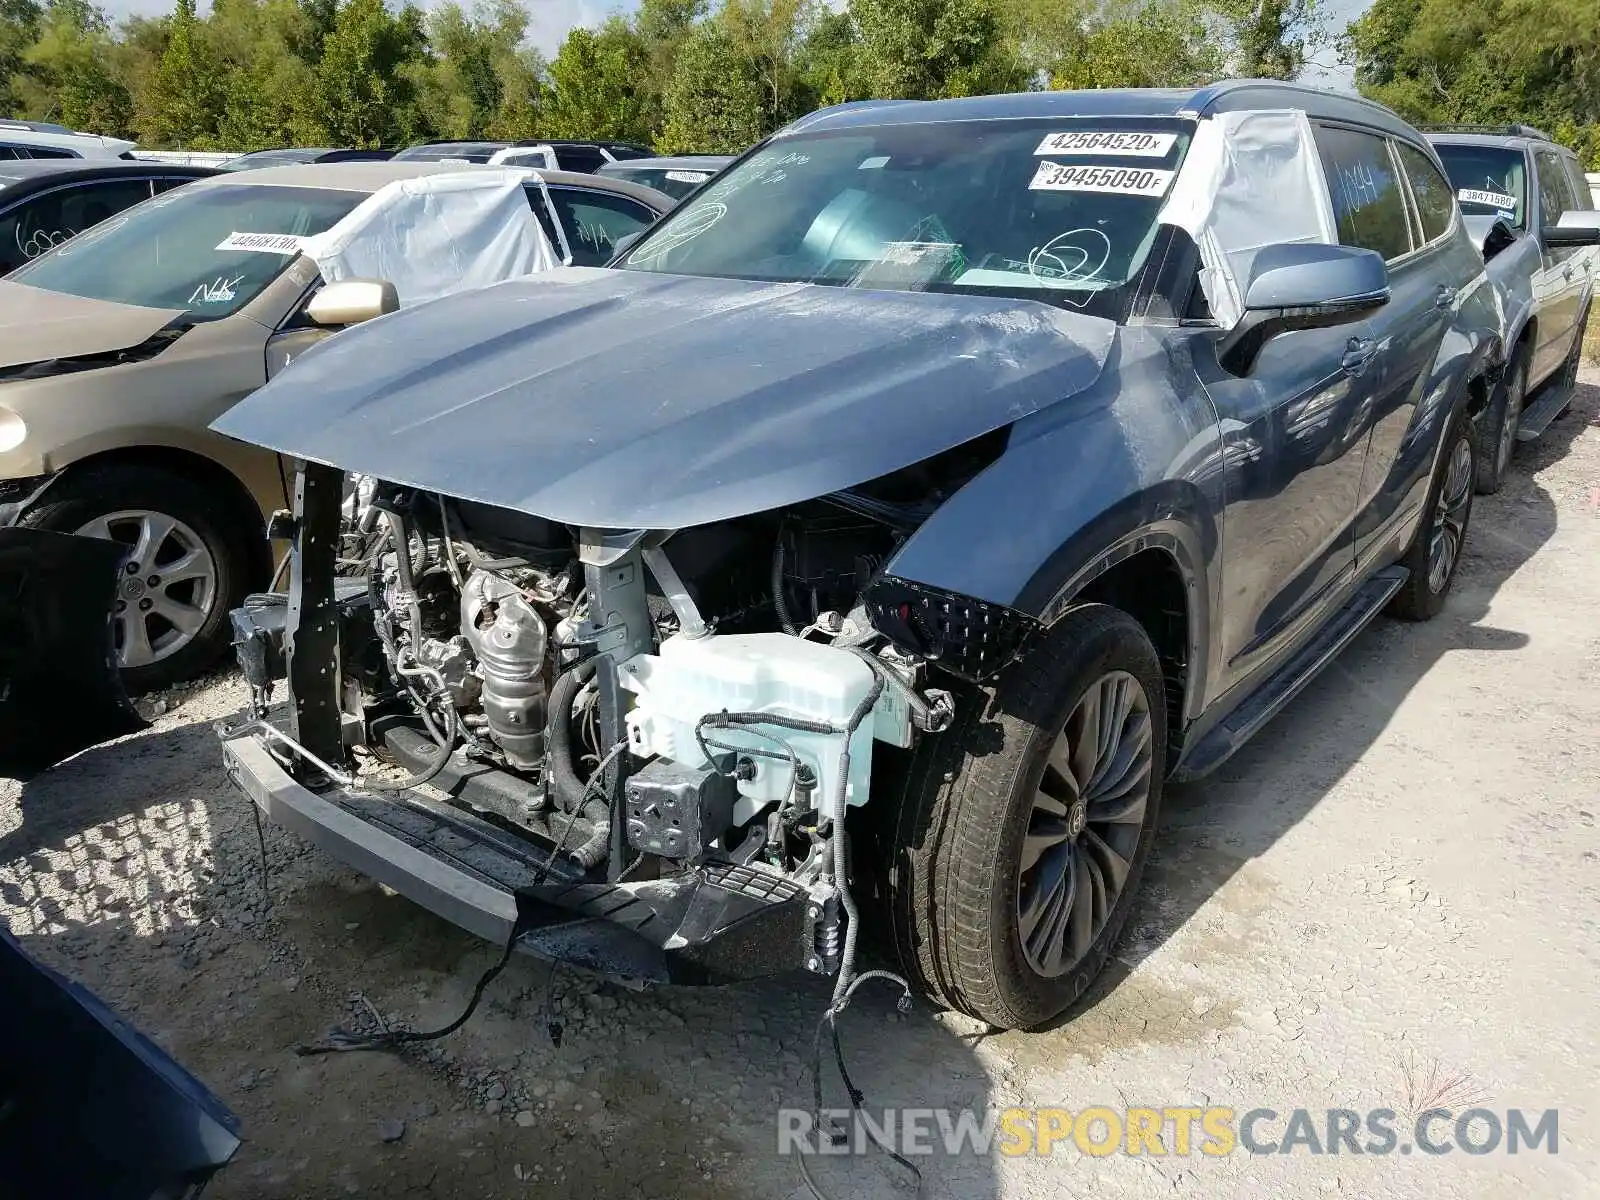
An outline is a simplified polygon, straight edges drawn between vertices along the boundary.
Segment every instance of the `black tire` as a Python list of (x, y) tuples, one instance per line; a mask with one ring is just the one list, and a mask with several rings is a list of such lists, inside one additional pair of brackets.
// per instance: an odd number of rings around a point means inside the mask
[(1560, 419), (1570, 411), (1575, 392), (1576, 382), (1582, 366), (1583, 347), (1590, 313), (1590, 306), (1586, 305), (1578, 320), (1571, 349), (1557, 377), (1559, 384), (1567, 389), (1568, 399), (1553, 419)]
[[(1413, 542), (1400, 562), (1409, 572), (1406, 582), (1389, 603), (1388, 613), (1401, 619), (1420, 621), (1430, 619), (1442, 609), (1462, 558), (1471, 513), (1478, 446), (1465, 410), (1459, 410), (1450, 421)], [(1434, 557), (1436, 534), (1455, 541), (1441, 576), (1435, 569), (1441, 562)]]
[(1495, 396), (1485, 416), (1477, 452), (1475, 488), (1479, 494), (1493, 494), (1501, 489), (1509, 470), (1516, 443), (1516, 430), (1527, 395), (1528, 367), (1528, 346), (1524, 343), (1519, 345), (1505, 371), (1501, 383), (1495, 390)]
[[(1086, 605), (1068, 612), (991, 686), (965, 694), (952, 729), (924, 739), (910, 764), (890, 827), (886, 883), (895, 949), (907, 975), (932, 999), (1000, 1028), (1033, 1028), (1060, 1015), (1079, 998), (1102, 969), (1129, 914), (1158, 821), (1166, 743), (1164, 684), (1157, 654), (1143, 628), (1127, 614), (1106, 605)], [(1125, 879), (1087, 948), (1054, 978), (1040, 973), (1024, 951), (1021, 924), (1024, 837), (1038, 818), (1035, 805), (1052, 748), (1084, 698), (1105, 679), (1120, 687), (1131, 677), (1146, 701), (1150, 742), (1148, 790), (1142, 819), (1119, 826), (1131, 847)], [(1094, 826), (1067, 838), (1066, 853), (1073, 854)], [(1063, 900), (1063, 911), (1077, 912), (1072, 900)], [(1102, 870), (1091, 882), (1104, 882)]]
[[(117, 465), (87, 469), (60, 480), (19, 521), (26, 527), (73, 533), (111, 514), (138, 510), (171, 518), (191, 532), (211, 558), (211, 585), (202, 593), (195, 584), (167, 584), (173, 598), (203, 612), (205, 618), (187, 632), (167, 623), (177, 634), (169, 650), (140, 665), (123, 665), (121, 678), (128, 693), (137, 694), (196, 677), (217, 663), (231, 645), (229, 611), (241, 603), (250, 585), (252, 558), (248, 535), (227, 517), (230, 511), (205, 487), (163, 469), (132, 465)], [(127, 593), (128, 580), (120, 581), (118, 625), (144, 602)], [(170, 635), (160, 631), (163, 619), (157, 613), (144, 628), (156, 627), (159, 633), (152, 643)], [(141, 588), (147, 599), (158, 593)]]

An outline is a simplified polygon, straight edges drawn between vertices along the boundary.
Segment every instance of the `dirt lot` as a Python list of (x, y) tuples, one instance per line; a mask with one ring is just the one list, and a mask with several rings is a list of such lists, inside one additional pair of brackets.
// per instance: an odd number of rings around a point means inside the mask
[[(1445, 1084), (1447, 1106), (1559, 1108), (1560, 1153), (1419, 1156), (1085, 1156), (1066, 1145), (1049, 1158), (934, 1157), (923, 1161), (930, 1197), (1165, 1195), (1180, 1187), (1243, 1196), (1497, 1197), (1596, 1195), (1600, 1109), (1600, 741), (1600, 580), (1600, 375), (1591, 372), (1572, 413), (1523, 454), (1505, 492), (1477, 503), (1465, 567), (1446, 614), (1422, 628), (1381, 621), (1214, 780), (1169, 792), (1158, 861), (1112, 970), (1074, 1020), (1046, 1034), (990, 1036), (922, 1007), (901, 1018), (887, 993), (869, 993), (844, 1019), (851, 1064), (872, 1105), (1201, 1105), (1418, 1110)], [(85, 982), (179, 1056), (240, 1114), (248, 1143), (211, 1193), (218, 1197), (787, 1197), (808, 1195), (792, 1161), (774, 1153), (776, 1105), (806, 1102), (801, 1060), (825, 990), (802, 980), (701, 992), (628, 993), (530, 961), (515, 961), (467, 1028), (430, 1051), (296, 1058), (292, 1047), (338, 1024), (401, 1016), (419, 1027), (454, 1015), (494, 952), (269, 828), (269, 890), (263, 892), (250, 810), (222, 779), (208, 722), (242, 702), (240, 685), (225, 677), (169, 697), (152, 731), (87, 753), (24, 787), (0, 781), (0, 912), (32, 951)], [(837, 1197), (898, 1194), (881, 1158), (826, 1160), (824, 1185)], [(564, 1026), (559, 1049), (544, 1032), (553, 1014)]]

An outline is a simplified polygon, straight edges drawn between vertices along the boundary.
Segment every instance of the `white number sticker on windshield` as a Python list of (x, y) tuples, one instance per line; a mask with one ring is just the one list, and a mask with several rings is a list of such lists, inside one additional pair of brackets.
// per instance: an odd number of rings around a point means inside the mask
[(1175, 173), (1171, 170), (1124, 167), (1076, 166), (1045, 161), (1041, 163), (1029, 186), (1031, 190), (1054, 190), (1122, 194), (1158, 197), (1165, 194)]
[(1178, 136), (1174, 133), (1095, 131), (1054, 132), (1046, 136), (1035, 151), (1035, 155), (1098, 155), (1163, 158), (1170, 152)]
[(1460, 201), (1466, 203), (1473, 203), (1497, 209), (1514, 209), (1517, 202), (1513, 196), (1489, 190), (1473, 189), (1460, 189), (1457, 194)]
[(219, 251), (227, 250), (248, 251), (292, 255), (300, 253), (304, 239), (298, 235), (233, 232), (214, 248)]
[(705, 172), (682, 170), (669, 170), (665, 172), (665, 177), (669, 180), (686, 183), (703, 183), (711, 176)]

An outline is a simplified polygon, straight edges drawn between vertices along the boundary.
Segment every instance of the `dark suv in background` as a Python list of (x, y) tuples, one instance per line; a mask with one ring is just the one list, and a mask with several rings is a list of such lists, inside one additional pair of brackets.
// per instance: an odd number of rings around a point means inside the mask
[(1594, 294), (1599, 222), (1569, 215), (1590, 212), (1595, 205), (1577, 155), (1537, 128), (1515, 125), (1432, 127), (1427, 133), (1447, 172), (1461, 208), (1486, 259), (1490, 278), (1501, 295), (1505, 318), (1502, 333), (1505, 349), (1503, 383), (1480, 420), (1479, 491), (1494, 492), (1501, 486), (1517, 441), (1533, 440), (1569, 407), (1582, 353), (1583, 334)]

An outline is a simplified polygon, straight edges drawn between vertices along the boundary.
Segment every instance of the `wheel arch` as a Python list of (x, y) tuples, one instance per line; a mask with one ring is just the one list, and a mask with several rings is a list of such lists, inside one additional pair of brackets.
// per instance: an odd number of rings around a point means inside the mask
[(1074, 607), (1086, 603), (1104, 603), (1123, 611), (1140, 623), (1155, 646), (1167, 687), (1168, 763), (1176, 762), (1188, 724), (1197, 716), (1203, 701), (1209, 646), (1210, 597), (1197, 539), (1191, 530), (1170, 520), (1131, 531), (1098, 549), (1061, 581), (1040, 614), (1043, 624), (1053, 624)]
[(251, 549), (252, 586), (264, 586), (271, 573), (271, 554), (259, 505), (241, 480), (229, 469), (208, 456), (186, 448), (167, 445), (141, 445), (117, 447), (96, 452), (74, 460), (54, 474), (45, 488), (32, 498), (32, 504), (47, 498), (61, 483), (100, 468), (115, 467), (139, 467), (156, 469), (198, 483), (215, 493), (226, 507), (230, 520), (238, 522)]

